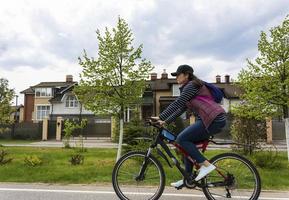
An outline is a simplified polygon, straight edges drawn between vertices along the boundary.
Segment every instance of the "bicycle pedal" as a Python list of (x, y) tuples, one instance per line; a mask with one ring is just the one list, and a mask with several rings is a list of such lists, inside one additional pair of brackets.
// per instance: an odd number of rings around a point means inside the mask
[(178, 187), (174, 187), (178, 190), (179, 190), (183, 188), (184, 186), (184, 184)]

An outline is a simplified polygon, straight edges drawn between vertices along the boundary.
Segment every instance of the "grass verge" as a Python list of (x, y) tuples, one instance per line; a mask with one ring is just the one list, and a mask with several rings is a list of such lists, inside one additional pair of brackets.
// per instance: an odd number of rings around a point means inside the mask
[[(69, 161), (72, 155), (76, 153), (74, 149), (53, 148), (19, 147), (1, 147), (0, 149), (4, 149), (9, 152), (8, 158), (9, 157), (13, 158), (12, 162), (4, 165), (0, 165), (0, 182), (27, 182), (29, 183), (36, 182), (50, 183), (79, 184), (104, 183), (111, 184), (111, 176), (113, 167), (115, 163), (116, 151), (115, 149), (100, 149), (92, 148), (83, 153), (84, 157), (84, 164), (73, 166)], [(281, 161), (281, 165), (278, 169), (258, 168), (262, 182), (262, 189), (273, 190), (289, 190), (289, 166), (286, 152), (280, 152), (278, 157)], [(162, 161), (166, 174), (166, 184), (169, 185), (169, 183), (181, 178), (180, 174), (175, 167), (172, 169)], [(42, 164), (38, 166), (33, 167), (25, 165), (24, 158), (29, 155), (36, 155), (42, 160)], [(215, 150), (205, 152), (208, 159), (219, 153), (225, 152), (227, 151)]]

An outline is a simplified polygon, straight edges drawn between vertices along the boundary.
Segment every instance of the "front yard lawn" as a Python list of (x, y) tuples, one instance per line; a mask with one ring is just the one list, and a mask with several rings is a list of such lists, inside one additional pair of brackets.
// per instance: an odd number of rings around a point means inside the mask
[[(72, 155), (76, 153), (75, 149), (53, 148), (17, 147), (1, 147), (0, 150), (4, 149), (9, 152), (8, 157), (13, 158), (12, 162), (4, 165), (0, 165), (0, 182), (32, 182), (55, 183), (63, 183), (67, 184), (74, 183), (85, 184), (100, 183), (111, 184), (111, 175), (116, 156), (116, 149), (103, 149), (91, 148), (87, 149), (87, 152), (82, 153), (84, 156), (84, 163), (81, 165), (72, 165), (69, 161)], [(282, 165), (278, 169), (258, 169), (260, 173), (262, 182), (262, 189), (275, 190), (289, 190), (289, 166), (286, 152), (280, 152), (279, 155), (282, 160)], [(163, 161), (164, 167), (166, 174), (166, 184), (168, 185), (172, 182), (179, 179), (180, 176), (175, 167), (173, 169), (169, 168)], [(24, 163), (24, 158), (29, 155), (35, 155), (42, 159), (42, 164), (34, 167), (29, 166)], [(225, 151), (215, 150), (211, 150), (205, 153), (208, 158)]]

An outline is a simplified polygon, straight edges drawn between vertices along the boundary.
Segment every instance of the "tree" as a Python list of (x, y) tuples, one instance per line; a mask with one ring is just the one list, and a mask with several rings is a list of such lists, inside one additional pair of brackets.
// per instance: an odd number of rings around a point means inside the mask
[[(13, 112), (11, 106), (10, 107), (10, 102), (12, 101), (14, 94), (14, 90), (8, 88), (8, 80), (1, 78), (0, 79), (0, 125), (6, 125), (11, 123), (10, 118), (11, 113)], [(2, 131), (0, 126), (0, 128), (0, 134)]]
[(239, 105), (233, 107), (232, 112), (234, 115), (234, 120), (231, 128), (232, 128), (233, 139), (250, 146), (244, 147), (245, 153), (251, 153), (258, 144), (258, 141), (263, 138), (266, 130), (266, 123), (264, 122), (266, 117), (278, 115), (288, 119), (289, 93), (289, 18), (287, 16), (281, 25), (271, 28), (269, 37), (263, 30), (261, 33), (260, 39), (258, 43), (258, 49), (260, 53), (254, 62), (247, 60), (248, 64), (248, 69), (242, 69), (238, 77), (238, 86), (245, 92), (241, 97), (244, 101)]
[(96, 32), (98, 41), (98, 58), (89, 58), (85, 50), (82, 58), (79, 58), (79, 63), (83, 68), (80, 78), (81, 78), (79, 86), (76, 88), (75, 92), (86, 108), (92, 111), (96, 114), (107, 114), (116, 115), (119, 119), (120, 134), (119, 135), (119, 143), (117, 159), (119, 159), (121, 152), (121, 148), (123, 137), (123, 121), (125, 108), (140, 103), (142, 94), (145, 88), (146, 83), (145, 80), (153, 68), (150, 62), (141, 57), (143, 45), (139, 45), (136, 49), (133, 46), (133, 35), (124, 19), (123, 20), (119, 16), (117, 26), (110, 31), (107, 27), (103, 36), (98, 29)]
[(284, 118), (288, 118), (289, 94), (289, 14), (282, 23), (281, 25), (274, 27), (270, 30), (270, 37), (263, 30), (261, 33), (260, 39), (258, 43), (258, 48), (260, 55), (256, 58), (254, 62), (248, 60), (248, 69), (243, 69), (238, 76), (240, 86), (244, 91), (243, 99), (255, 109), (248, 109), (250, 115), (266, 116), (279, 115), (283, 116)]
[(233, 119), (231, 126), (231, 131), (232, 139), (237, 143), (243, 145), (235, 145), (239, 148), (241, 148), (244, 154), (252, 154), (254, 150), (255, 150), (260, 147), (260, 141), (264, 141), (266, 137), (266, 122), (263, 117), (262, 114), (258, 113), (259, 108), (255, 108), (252, 104), (249, 104), (245, 102), (242, 102), (241, 104), (236, 107), (233, 107), (232, 112), (234, 116)]

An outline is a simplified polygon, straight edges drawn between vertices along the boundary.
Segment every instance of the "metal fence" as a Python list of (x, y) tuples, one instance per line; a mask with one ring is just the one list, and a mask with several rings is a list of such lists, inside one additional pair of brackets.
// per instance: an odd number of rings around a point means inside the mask
[(7, 128), (7, 130), (0, 134), (0, 138), (9, 139), (41, 139), (42, 135), (42, 122), (37, 123), (29, 122), (20, 122), (22, 123), (17, 123), (7, 126), (1, 126)]
[(273, 119), (272, 122), (272, 132), (273, 140), (284, 140), (286, 139), (285, 130), (285, 121), (281, 120), (277, 120)]

